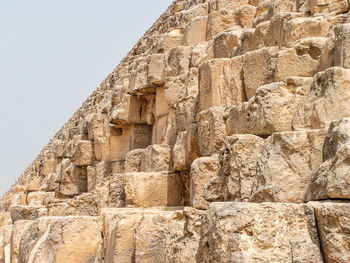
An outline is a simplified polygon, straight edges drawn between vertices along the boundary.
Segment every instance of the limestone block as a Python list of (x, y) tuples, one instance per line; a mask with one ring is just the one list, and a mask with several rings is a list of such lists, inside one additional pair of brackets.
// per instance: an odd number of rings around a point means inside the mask
[[(42, 183), (44, 179), (44, 177), (40, 175), (36, 172), (32, 172), (29, 174), (31, 175), (26, 178), (25, 189), (25, 190), (30, 191), (39, 191), (41, 187)], [(21, 193), (17, 193), (18, 197), (22, 199), (20, 196), (21, 196)]]
[(182, 198), (183, 192), (183, 185), (178, 174), (171, 173), (165, 172), (142, 172), (138, 173), (129, 173), (125, 174), (125, 187), (126, 205), (133, 205), (142, 207), (157, 206), (180, 206), (183, 202)]
[(179, 46), (170, 50), (169, 54), (167, 55), (166, 62), (167, 82), (169, 77), (171, 77), (181, 75), (185, 73), (189, 70), (190, 58), (192, 50), (190, 47), (183, 46)]
[(108, 135), (108, 131), (109, 125), (108, 116), (104, 114), (94, 114), (89, 117), (90, 119), (88, 126), (88, 135), (90, 140), (91, 140), (102, 137)]
[(280, 81), (290, 76), (308, 77), (312, 77), (318, 72), (320, 65), (320, 60), (323, 47), (326, 41), (326, 38), (320, 37), (316, 37), (312, 38), (308, 38), (302, 39), (296, 43), (295, 47), (285, 50), (280, 52), (276, 63), (275, 80)]
[(325, 136), (325, 130), (313, 130), (309, 131), (287, 132), (275, 133), (266, 140), (265, 148), (263, 154), (262, 162), (257, 164), (257, 172), (256, 183), (253, 188), (250, 201), (257, 202), (271, 201), (278, 202), (288, 202), (301, 203), (305, 201), (312, 179), (313, 175), (322, 162), (322, 153)]
[(324, 13), (339, 14), (345, 13), (349, 11), (349, 2), (345, 0), (325, 0), (327, 1), (321, 0), (307, 0), (306, 3), (306, 9), (307, 11), (311, 11), (312, 14)]
[(263, 157), (262, 155), (265, 144), (265, 140), (257, 136), (251, 135), (233, 135), (228, 137), (227, 138), (225, 144), (225, 150), (221, 156), (220, 162), (222, 165), (220, 168), (220, 176), (226, 177), (225, 190), (225, 200), (241, 202), (250, 200), (252, 191), (256, 182), (256, 175)]
[(165, 140), (165, 136), (168, 124), (168, 116), (164, 116), (156, 118), (155, 123), (154, 127), (153, 125), (152, 136), (152, 144), (160, 144), (164, 142)]
[(131, 66), (129, 80), (129, 92), (133, 93), (148, 87), (148, 80), (147, 71), (148, 73), (147, 66), (147, 62), (145, 58), (143, 58), (133, 62)]
[[(285, 35), (284, 31), (286, 26), (286, 23), (302, 16), (300, 13), (282, 13), (275, 15), (270, 21), (267, 31), (266, 36), (263, 43), (267, 46), (270, 47), (277, 46), (281, 49), (284, 46), (283, 43)], [(267, 17), (268, 13), (268, 12), (264, 13)], [(293, 41), (297, 41), (299, 38), (297, 38)], [(267, 18), (263, 18), (263, 22), (265, 19)], [(300, 38), (303, 36), (301, 34)], [(309, 36), (304, 36), (304, 37), (308, 37)], [(292, 47), (292, 43), (291, 46), (287, 46)]]
[(102, 182), (106, 178), (111, 175), (114, 171), (113, 170), (114, 162), (106, 161), (102, 161), (93, 166), (91, 166), (87, 167), (87, 189), (89, 192), (95, 189), (96, 186)]
[(161, 117), (169, 114), (170, 108), (170, 107), (167, 102), (165, 96), (165, 88), (163, 87), (158, 87), (156, 92), (156, 96), (155, 113), (155, 117)]
[(35, 192), (32, 192), (28, 193), (27, 198), (27, 204), (30, 206), (35, 205), (46, 205), (52, 200), (55, 198), (55, 192), (44, 192), (39, 191)]
[(239, 24), (244, 28), (248, 28), (252, 27), (252, 23), (256, 13), (256, 7), (251, 5), (242, 5), (239, 10), (238, 13)]
[(256, 92), (256, 95), (249, 100), (246, 111), (247, 113), (247, 132), (258, 135), (269, 135), (275, 132), (284, 131), (289, 131), (293, 130), (293, 122), (295, 115), (298, 111), (300, 106), (307, 98), (309, 92), (312, 79), (308, 78), (301, 78), (295, 77), (286, 79), (284, 82), (275, 82), (259, 87)]
[(11, 242), (11, 237), (13, 225), (9, 225), (7, 226), (0, 226), (0, 262), (9, 263), (10, 263), (10, 256), (11, 250), (10, 252)]
[(190, 124), (186, 131), (178, 133), (175, 144), (173, 148), (172, 154), (173, 158), (172, 158), (174, 163), (173, 168), (176, 171), (188, 171), (192, 162), (200, 156), (199, 151), (198, 139), (197, 134), (197, 124)]
[(245, 92), (248, 99), (255, 95), (256, 90), (261, 86), (270, 83), (274, 81), (275, 67), (276, 62), (278, 54), (278, 47), (270, 47), (261, 49), (244, 54), (243, 75), (245, 87)]
[(190, 205), (198, 209), (207, 209), (209, 203), (206, 199), (206, 193), (205, 192), (210, 184), (212, 180), (216, 179), (219, 175), (219, 160), (218, 155), (214, 155), (209, 157), (202, 157), (197, 159), (193, 162), (191, 166), (190, 183)]
[[(100, 262), (102, 254), (102, 240), (101, 235), (102, 227), (102, 223), (99, 218), (89, 217), (62, 217), (64, 218), (58, 219), (49, 226), (46, 232), (38, 242), (30, 253), (28, 262), (53, 262), (57, 263), (70, 261), (79, 263)], [(54, 242), (55, 246), (52, 245)]]
[(350, 139), (349, 135), (350, 127), (350, 119), (345, 118), (338, 121), (333, 121), (328, 131), (324, 146), (323, 161), (313, 178), (308, 195), (308, 200), (338, 199), (350, 199), (349, 182), (348, 175), (349, 169), (348, 163), (350, 144)]
[[(259, 23), (254, 29), (249, 28), (242, 31), (240, 38), (240, 42), (236, 49), (231, 50), (231, 57), (241, 55), (247, 52), (255, 50), (263, 47), (266, 38), (271, 37), (269, 34), (267, 34), (270, 27), (271, 22), (270, 21), (266, 21), (266, 22)], [(266, 45), (269, 46), (274, 46), (277, 44), (272, 44), (274, 45)]]
[(181, 99), (187, 97), (187, 88), (188, 76), (188, 72), (185, 74), (174, 77), (171, 77), (167, 78), (167, 82), (165, 85), (164, 95), (165, 101), (169, 107), (173, 107), (176, 102)]
[(186, 91), (187, 89), (186, 95), (189, 96), (197, 96), (198, 94), (198, 80), (199, 72), (198, 68), (194, 67), (196, 68), (190, 68), (190, 69), (187, 75), (188, 80), (186, 84)]
[[(46, 231), (49, 225), (58, 219), (57, 217), (42, 217), (33, 221), (29, 221), (30, 223), (24, 228), (22, 233), (20, 235), (20, 240), (19, 240), (17, 253), (18, 257), (18, 263), (22, 263), (29, 262), (29, 259), (30, 253), (35, 246), (36, 244)], [(22, 221), (17, 221), (20, 222)]]
[(145, 150), (143, 149), (136, 149), (127, 153), (125, 157), (125, 172), (140, 172), (141, 170), (141, 158), (144, 153)]
[(158, 53), (164, 53), (172, 49), (181, 45), (182, 44), (183, 36), (183, 30), (181, 29), (175, 29), (171, 31), (170, 32), (159, 36), (157, 40), (157, 44), (156, 49)]
[(226, 134), (229, 136), (235, 134), (243, 134), (248, 133), (247, 130), (247, 112), (248, 102), (245, 102), (238, 105), (229, 108), (229, 110), (226, 125)]
[[(125, 174), (115, 174), (111, 175), (109, 179), (109, 183), (108, 187), (109, 187), (108, 191), (108, 207), (122, 207), (125, 206), (125, 178), (127, 173)], [(103, 206), (106, 207), (107, 207), (107, 206)]]
[(171, 163), (170, 165), (171, 157), (171, 149), (169, 145), (161, 144), (163, 145), (152, 144), (154, 145), (151, 145), (146, 148), (141, 156), (141, 171), (146, 172), (152, 172), (169, 171), (170, 169)]
[(214, 57), (217, 58), (229, 58), (231, 53), (232, 49), (238, 46), (240, 42), (240, 39), (242, 32), (241, 28), (236, 30), (226, 31), (217, 34), (213, 40), (213, 47)]
[(195, 120), (196, 103), (196, 99), (193, 95), (188, 97), (184, 98), (179, 101), (175, 104), (175, 118), (177, 129), (177, 131), (185, 131)]
[(0, 215), (0, 225), (2, 226), (11, 225), (12, 223), (11, 215), (10, 212), (1, 212)]
[(231, 59), (215, 59), (207, 61), (200, 66), (199, 77), (199, 93), (200, 111), (205, 110), (211, 107), (227, 106), (239, 104), (245, 101), (245, 93), (243, 83), (242, 67), (243, 63), (242, 57), (236, 57)]
[(201, 42), (193, 46), (192, 51), (190, 63), (191, 67), (197, 67), (202, 63), (207, 60), (214, 58), (213, 45), (209, 45), (209, 42)]
[(222, 9), (218, 11), (214, 11), (209, 14), (208, 21), (208, 25), (207, 38), (209, 39), (215, 36), (220, 32), (224, 31), (228, 29), (232, 26), (240, 24), (239, 23), (238, 16), (237, 12), (235, 12), (231, 10), (226, 9)]
[(4, 252), (3, 237), (3, 232), (0, 226), (0, 262), (4, 262)]
[(87, 191), (87, 168), (79, 167), (72, 165), (68, 165), (62, 172), (61, 174), (59, 192), (64, 195), (67, 196), (72, 196), (80, 194)]
[(45, 206), (12, 206), (10, 209), (12, 222), (14, 223), (19, 220), (34, 220), (40, 217), (49, 215), (48, 214), (48, 208)]
[[(343, 25), (339, 25), (335, 26), (334, 30), (335, 34), (335, 38), (334, 57), (334, 65), (336, 66), (340, 66), (346, 68), (350, 68), (350, 57), (349, 53), (350, 43), (350, 24), (341, 24)], [(329, 56), (328, 59), (330, 59)]]
[(331, 25), (325, 18), (321, 17), (299, 17), (292, 19), (285, 24), (283, 34), (283, 47), (292, 47), (296, 41), (302, 38), (317, 37), (325, 37), (329, 30)]
[(19, 261), (18, 259), (21, 237), (23, 233), (27, 228), (31, 223), (32, 225), (33, 220), (19, 220), (21, 221), (16, 221), (13, 226), (13, 228), (11, 236), (11, 263), (18, 263)]
[(245, 203), (231, 203), (212, 203), (209, 208), (203, 220), (200, 244), (199, 250), (197, 254), (197, 262), (228, 262), (232, 261), (241, 262), (294, 262), (323, 262), (322, 256), (318, 242), (316, 226), (313, 209), (305, 205), (285, 204), (267, 203), (263, 204)]
[(94, 162), (95, 158), (94, 159), (95, 155), (93, 149), (93, 143), (90, 141), (84, 140), (80, 140), (76, 142), (74, 154), (73, 155), (74, 165), (79, 166), (86, 166), (90, 165)]
[(163, 85), (165, 81), (165, 66), (166, 68), (165, 61), (165, 55), (163, 54), (153, 54), (149, 56), (148, 61), (148, 83), (151, 85)]
[(348, 233), (350, 229), (350, 220), (349, 216), (350, 208), (350, 204), (346, 203), (317, 202), (311, 202), (307, 204), (310, 205), (315, 209), (315, 214), (317, 221), (317, 225), (318, 229), (325, 262), (346, 262), (350, 260), (349, 249), (349, 244), (350, 242)]
[(10, 263), (11, 261), (11, 244), (9, 244), (5, 246), (4, 249), (4, 253), (5, 263)]
[(293, 124), (294, 128), (301, 128), (305, 127), (312, 128), (321, 128), (326, 127), (334, 120), (340, 120), (338, 119), (349, 117), (349, 104), (350, 106), (349, 100), (350, 70), (338, 67), (333, 67), (321, 72), (317, 73), (313, 80), (313, 81), (309, 95), (304, 104), (300, 105), (297, 115), (298, 115)]
[(56, 161), (52, 156), (51, 158), (45, 159), (43, 162), (42, 166), (41, 173), (43, 176), (47, 176), (51, 173), (54, 172), (54, 171), (56, 167)]
[(219, 153), (224, 145), (224, 140), (226, 136), (226, 127), (227, 109), (223, 107), (213, 107), (201, 112), (197, 115), (198, 121), (198, 133), (199, 151), (202, 156), (207, 156), (211, 155), (215, 153)]
[(202, 17), (197, 17), (192, 20), (185, 28), (183, 37), (184, 37), (183, 41), (184, 45), (192, 46), (193, 45), (198, 43), (199, 42), (205, 42), (207, 39), (207, 31), (208, 19), (207, 15)]
[(293, 1), (278, 0), (276, 1), (270, 2), (270, 3), (267, 14), (266, 15), (266, 19), (270, 19), (279, 14), (288, 13), (297, 11), (297, 6), (301, 4), (296, 1), (292, 0)]
[(209, 7), (209, 11), (216, 11), (222, 9), (236, 10), (240, 5), (244, 5), (248, 4), (249, 1), (247, 0), (236, 0), (232, 1), (222, 0), (209, 0), (208, 3)]
[[(164, 262), (195, 263), (195, 254), (199, 245), (200, 220), (203, 212), (192, 208), (185, 208), (184, 210), (174, 209), (169, 210), (161, 209), (138, 209), (122, 208), (120, 209), (103, 209), (102, 213), (104, 224), (104, 251), (106, 263), (119, 262), (132, 262), (133, 258), (137, 262), (153, 262), (157, 261)], [(186, 236), (184, 233), (190, 233)]]

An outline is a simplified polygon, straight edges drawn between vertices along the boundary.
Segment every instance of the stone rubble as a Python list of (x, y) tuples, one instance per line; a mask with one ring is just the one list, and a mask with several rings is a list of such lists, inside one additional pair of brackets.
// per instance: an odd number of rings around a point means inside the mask
[(0, 263), (49, 263), (70, 262), (93, 263), (129, 262), (242, 262), (341, 263), (350, 262), (350, 18), (350, 5), (348, 0), (175, 0), (122, 61), (58, 132), (0, 201)]

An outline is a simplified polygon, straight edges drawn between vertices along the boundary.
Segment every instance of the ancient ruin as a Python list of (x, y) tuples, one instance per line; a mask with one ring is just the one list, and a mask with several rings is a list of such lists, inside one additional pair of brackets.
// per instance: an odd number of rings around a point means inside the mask
[(176, 0), (146, 33), (128, 55), (53, 138), (0, 201), (0, 263), (57, 263), (168, 262), (199, 263), (232, 262), (345, 263), (350, 261), (350, 5), (348, 0)]

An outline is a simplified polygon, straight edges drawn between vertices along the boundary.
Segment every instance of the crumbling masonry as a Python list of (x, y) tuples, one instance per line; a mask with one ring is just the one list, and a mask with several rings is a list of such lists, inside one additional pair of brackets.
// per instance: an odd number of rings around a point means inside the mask
[(0, 263), (49, 263), (176, 262), (191, 263), (238, 262), (343, 263), (350, 262), (350, 25), (349, 1), (344, 0), (177, 0), (169, 8), (56, 135), (0, 201)]

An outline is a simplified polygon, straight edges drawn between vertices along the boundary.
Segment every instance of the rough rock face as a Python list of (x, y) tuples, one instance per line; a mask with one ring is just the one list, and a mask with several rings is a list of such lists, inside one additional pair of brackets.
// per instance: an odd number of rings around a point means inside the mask
[(176, 0), (146, 33), (120, 64), (103, 82), (53, 138), (0, 201), (0, 263), (80, 262), (85, 263), (138, 262), (242, 262), (341, 263), (350, 262), (350, 58), (350, 33), (349, 0)]

